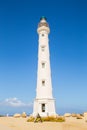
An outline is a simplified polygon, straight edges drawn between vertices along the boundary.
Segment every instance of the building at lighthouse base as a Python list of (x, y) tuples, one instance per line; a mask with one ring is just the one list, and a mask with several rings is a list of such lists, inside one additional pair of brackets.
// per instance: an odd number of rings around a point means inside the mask
[(41, 117), (51, 116), (55, 116), (56, 115), (55, 108), (55, 99), (44, 99), (46, 98), (42, 99), (41, 98), (39, 99), (35, 99), (34, 102), (34, 106), (33, 110), (34, 108), (33, 113), (34, 118), (37, 114), (38, 113), (39, 113)]

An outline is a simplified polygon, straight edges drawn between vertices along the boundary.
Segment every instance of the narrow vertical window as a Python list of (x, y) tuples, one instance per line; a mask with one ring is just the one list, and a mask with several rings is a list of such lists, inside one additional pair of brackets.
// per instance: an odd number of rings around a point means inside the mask
[(42, 112), (45, 112), (45, 104), (42, 104)]
[(45, 68), (45, 63), (43, 61), (42, 66), (42, 68)]
[(45, 80), (42, 80), (42, 86), (45, 86)]
[(45, 49), (45, 46), (41, 46), (41, 49), (44, 53)]
[(41, 35), (44, 36), (44, 34)]

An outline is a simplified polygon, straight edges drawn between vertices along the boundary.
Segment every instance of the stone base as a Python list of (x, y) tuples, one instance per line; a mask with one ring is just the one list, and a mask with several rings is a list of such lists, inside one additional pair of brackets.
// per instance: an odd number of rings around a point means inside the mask
[[(34, 118), (37, 114), (38, 113), (39, 113), (41, 117), (52, 116), (56, 116), (57, 115), (55, 111), (55, 99), (35, 99), (34, 102), (34, 108), (32, 116), (33, 114)], [(45, 104), (44, 110), (43, 111), (42, 104)]]

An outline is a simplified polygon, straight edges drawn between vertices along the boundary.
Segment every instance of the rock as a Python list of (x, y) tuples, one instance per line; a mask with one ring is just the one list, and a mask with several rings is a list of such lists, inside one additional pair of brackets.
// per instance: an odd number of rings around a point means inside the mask
[(83, 112), (85, 113), (82, 115), (87, 116), (87, 112)]
[(16, 114), (15, 113), (13, 117), (17, 118), (21, 117), (21, 115), (17, 113)]
[(86, 123), (87, 121), (87, 112), (84, 113), (84, 119)]
[(80, 114), (80, 116), (84, 117), (84, 114)]
[(70, 117), (72, 115), (69, 113), (65, 113), (64, 116), (66, 117)]
[(82, 116), (79, 114), (77, 114), (77, 119), (82, 119)]
[(85, 122), (87, 122), (87, 116), (84, 117)]
[(77, 114), (73, 113), (72, 114), (71, 116), (73, 117), (77, 117)]
[(25, 112), (24, 111), (21, 115), (21, 117), (26, 118), (27, 116)]

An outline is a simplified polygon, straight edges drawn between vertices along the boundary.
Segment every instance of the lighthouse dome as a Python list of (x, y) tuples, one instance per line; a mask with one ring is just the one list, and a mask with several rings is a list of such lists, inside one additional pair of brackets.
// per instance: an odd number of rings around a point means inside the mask
[(50, 30), (49, 25), (46, 20), (46, 17), (42, 16), (40, 19), (40, 21), (38, 25), (37, 32), (40, 33), (43, 31), (46, 31), (49, 35)]
[(49, 26), (46, 20), (47, 20), (46, 17), (42, 16), (40, 19), (40, 24), (39, 22), (38, 27), (43, 27), (41, 26), (49, 27)]

